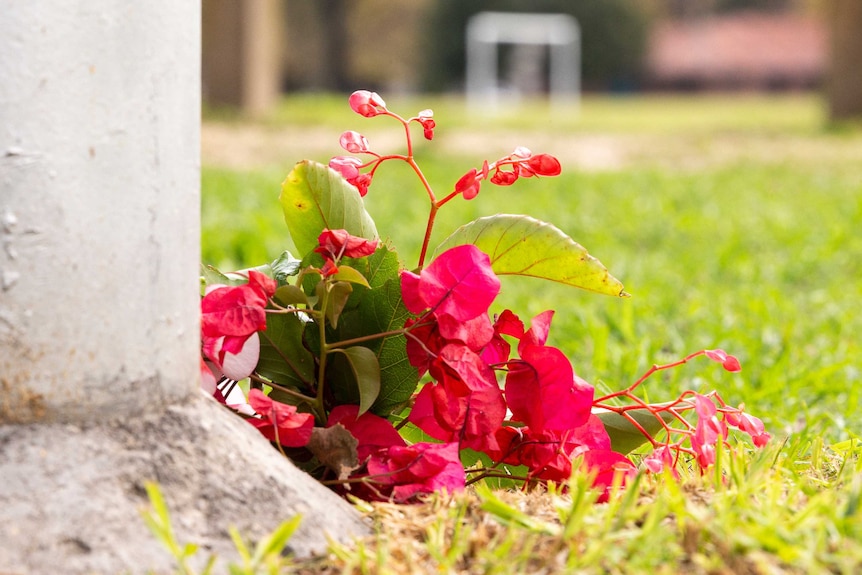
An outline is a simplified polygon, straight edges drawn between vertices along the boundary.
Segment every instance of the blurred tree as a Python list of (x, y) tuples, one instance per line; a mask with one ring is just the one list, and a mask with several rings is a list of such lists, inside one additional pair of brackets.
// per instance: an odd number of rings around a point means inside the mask
[(348, 36), (348, 26), (347, 3), (343, 0), (315, 0), (313, 3), (322, 32), (321, 40), (322, 54), (320, 63), (323, 82), (322, 89), (342, 91), (350, 89), (347, 70), (348, 55), (349, 56), (347, 40)]
[(465, 64), (465, 32), (468, 19), (477, 12), (488, 11), (562, 13), (573, 15), (580, 23), (582, 42), (582, 82), (585, 88), (599, 89), (631, 86), (637, 82), (646, 41), (647, 21), (636, 0), (535, 0), (528, 3), (517, 0), (439, 0), (432, 10), (426, 30), (426, 50), (429, 55), (429, 65), (424, 79), (426, 89), (438, 91), (456, 88), (463, 83)]
[(827, 98), (831, 120), (841, 120), (853, 117), (862, 117), (862, 60), (862, 0), (827, 0), (825, 4), (827, 19), (830, 32), (830, 68), (827, 86)]
[(726, 12), (744, 10), (773, 11), (785, 11), (793, 7), (796, 2), (793, 0), (718, 0), (716, 3), (716, 11), (721, 12)]

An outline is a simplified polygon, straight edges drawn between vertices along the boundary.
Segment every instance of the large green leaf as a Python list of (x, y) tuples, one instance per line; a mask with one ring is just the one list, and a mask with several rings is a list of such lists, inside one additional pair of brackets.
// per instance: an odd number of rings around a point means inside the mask
[(260, 333), (261, 341), (260, 356), (256, 371), (262, 376), (272, 381), (301, 390), (308, 390), (315, 379), (315, 364), (313, 356), (305, 347), (302, 340), (305, 324), (294, 314), (267, 314), (267, 329)]
[(361, 346), (354, 346), (349, 348), (335, 350), (342, 353), (347, 359), (354, 375), (359, 397), (359, 416), (369, 410), (376, 400), (380, 391), (380, 371), (376, 355), (372, 350)]
[[(648, 441), (638, 428), (628, 419), (622, 415), (612, 411), (604, 410), (598, 410), (593, 412), (601, 419), (611, 440), (611, 446), (614, 451), (624, 454), (628, 454)], [(632, 409), (625, 412), (654, 438), (663, 431), (663, 425), (654, 414), (645, 409)], [(667, 411), (662, 411), (660, 415), (665, 422), (671, 422), (675, 417)]]
[[(370, 288), (356, 285), (339, 321), (338, 328), (329, 336), (333, 342), (378, 334), (401, 329), (410, 315), (402, 302), (400, 288), (400, 267), (396, 253), (389, 246), (382, 246), (370, 257), (349, 261), (368, 281)], [(376, 353), (380, 374), (380, 393), (371, 409), (375, 414), (385, 416), (410, 398), (418, 383), (419, 377), (415, 368), (409, 363), (406, 352), (406, 338), (402, 335), (394, 335), (383, 338), (369, 340), (361, 344)]]
[(490, 257), (492, 268), (497, 275), (518, 275), (535, 277), (553, 281), (599, 293), (621, 297), (629, 297), (620, 282), (610, 274), (606, 268), (584, 248), (556, 227), (528, 216), (499, 214), (494, 216), (484, 217), (460, 227), (437, 248), (435, 256), (450, 248), (460, 245), (473, 244)]
[(312, 251), (318, 244), (317, 238), (324, 229), (344, 229), (354, 236), (370, 239), (377, 239), (378, 235), (373, 221), (365, 209), (362, 199), (355, 187), (348, 183), (341, 175), (322, 164), (306, 160), (296, 164), (283, 183), (279, 198), (290, 233), (296, 247), (303, 255)]

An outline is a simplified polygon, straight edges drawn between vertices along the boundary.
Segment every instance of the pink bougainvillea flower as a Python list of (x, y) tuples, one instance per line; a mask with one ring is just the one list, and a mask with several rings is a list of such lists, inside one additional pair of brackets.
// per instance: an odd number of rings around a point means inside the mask
[(275, 292), (277, 285), (275, 281), (260, 272), (249, 270), (249, 283), (238, 286), (214, 286), (201, 301), (201, 324), (202, 334), (206, 337), (233, 336), (248, 336), (254, 332), (266, 329), (266, 318), (265, 309), (268, 300)]
[(594, 391), (592, 386), (575, 374), (569, 361), (561, 351), (553, 347), (536, 345), (529, 345), (520, 350), (521, 360), (510, 361), (505, 386), (505, 397), (514, 419), (525, 423), (536, 432), (547, 430), (563, 431), (578, 427), (586, 423), (590, 415)]
[(505, 363), (509, 358), (511, 351), (511, 345), (502, 337), (505, 335), (513, 337), (519, 340), (523, 337), (524, 331), (524, 327), (523, 323), (516, 314), (507, 309), (497, 316), (493, 325), (494, 333), (490, 342), (481, 353), (483, 360), (492, 365)]
[(741, 365), (736, 357), (728, 354), (723, 350), (719, 349), (713, 350), (705, 350), (704, 353), (708, 358), (721, 363), (725, 370), (732, 372), (739, 372), (741, 369)]
[[(247, 378), (253, 372), (257, 365), (260, 352), (260, 339), (257, 331), (250, 335), (241, 337), (235, 336), (204, 338), (202, 348), (204, 355), (214, 363), (224, 375), (233, 380), (241, 380)], [(237, 350), (236, 344), (240, 346)]]
[(418, 370), (420, 377), (426, 373), (432, 361), (436, 358), (439, 352), (448, 342), (440, 335), (438, 323), (433, 318), (428, 320), (408, 319), (405, 323), (405, 328), (409, 328), (406, 345), (406, 351), (410, 364)]
[(543, 432), (535, 432), (527, 428), (523, 428), (524, 433), (517, 447), (517, 455), (515, 460), (510, 462), (527, 466), (529, 470), (528, 476), (532, 479), (562, 483), (570, 478), (572, 471), (572, 456), (581, 446), (575, 441), (570, 440), (570, 434), (548, 430)]
[(437, 317), (440, 335), (449, 342), (461, 342), (472, 351), (478, 352), (490, 342), (494, 334), (493, 328), (487, 315), (483, 314), (468, 320), (458, 320), (447, 314), (439, 314)]
[(478, 171), (475, 167), (470, 170), (455, 183), (455, 191), (462, 194), (465, 200), (469, 200), (475, 198), (478, 194), (480, 190), (480, 180), (478, 177)]
[(360, 153), (367, 152), (369, 148), (369, 142), (363, 135), (355, 131), (350, 130), (342, 133), (339, 139), (339, 143), (343, 149), (351, 153)]
[(370, 456), (379, 450), (395, 446), (406, 446), (405, 441), (389, 421), (370, 412), (366, 412), (357, 417), (360, 407), (356, 405), (340, 405), (333, 408), (326, 423), (326, 427), (331, 427), (337, 424), (343, 425), (358, 441), (357, 454), (360, 462), (364, 462)]
[(762, 421), (756, 417), (739, 410), (729, 411), (724, 413), (726, 423), (742, 431), (751, 437), (756, 447), (762, 447), (766, 445), (771, 438), (771, 435), (765, 431), (765, 427)]
[(528, 466), (530, 479), (560, 482), (568, 480), (572, 472), (572, 459), (590, 450), (610, 450), (610, 439), (601, 421), (597, 416), (591, 415), (585, 424), (575, 429), (564, 431), (548, 430), (537, 432), (528, 428), (501, 427), (495, 435), (500, 451), (487, 453), (496, 461), (503, 461), (510, 464)]
[(550, 326), (552, 320), (555, 313), (553, 310), (548, 310), (533, 317), (529, 329), (523, 332), (523, 335), (519, 337), (519, 351), (529, 346), (544, 346), (549, 336)]
[(437, 360), (431, 364), (431, 374), (437, 382), (426, 384), (419, 393), (409, 416), (409, 420), (433, 438), (448, 442), (460, 442), (462, 446), (480, 451), (499, 450), (494, 433), (501, 425), (506, 415), (506, 405), (493, 372), (478, 355), (462, 345), (450, 344), (441, 350)]
[(674, 456), (669, 446), (665, 445), (656, 448), (653, 452), (644, 457), (642, 461), (645, 467), (649, 472), (657, 474), (666, 469), (670, 471), (673, 476), (678, 479), (679, 475), (675, 467), (675, 463)]
[(217, 382), (218, 378), (214, 375), (213, 371), (208, 367), (205, 361), (201, 357), (200, 362), (200, 387), (206, 394), (219, 398), (220, 396), (223, 404), (223, 397), (217, 387)]
[(472, 244), (453, 247), (441, 254), (418, 275), (405, 271), (401, 274), (402, 297), (410, 313), (419, 314), (430, 307), (435, 315), (446, 314), (459, 321), (466, 321), (486, 313), (500, 289), (500, 282), (491, 268), (489, 257)]
[(419, 112), (417, 120), (422, 125), (424, 137), (428, 140), (432, 140), (434, 134), (433, 132), (436, 126), (436, 123), (433, 119), (433, 111), (429, 109), (426, 109)]
[(284, 404), (273, 400), (258, 389), (251, 389), (248, 398), (249, 404), (261, 418), (251, 418), (247, 420), (255, 427), (270, 441), (277, 442), (286, 447), (301, 447), (308, 444), (314, 425), (314, 419), (312, 415), (307, 413), (298, 413), (295, 406)]
[(697, 461), (703, 469), (715, 463), (716, 451), (716, 445), (719, 439), (727, 438), (727, 427), (717, 416), (718, 411), (714, 402), (707, 397), (699, 394), (695, 394), (695, 410), (698, 418), (694, 433), (691, 438), (691, 443), (696, 455)]
[(266, 330), (266, 316), (265, 309), (269, 298), (274, 294), (277, 285), (275, 281), (263, 274), (254, 270), (249, 270), (249, 283), (238, 286), (211, 286), (201, 301), (201, 310), (202, 352), (210, 360), (231, 379), (243, 379), (249, 375), (256, 365), (259, 352), (259, 339), (256, 332)]
[(320, 274), (324, 277), (329, 277), (338, 273), (338, 268), (334, 261), (329, 257), (325, 257), (324, 265), (318, 270)]
[(604, 489), (602, 493), (597, 500), (598, 503), (606, 503), (609, 499), (610, 493), (615, 481), (622, 487), (638, 472), (636, 466), (622, 454), (608, 450), (593, 449), (582, 453), (582, 469), (595, 474), (593, 481), (593, 487)]
[(324, 229), (318, 238), (318, 246), (314, 251), (325, 256), (329, 256), (333, 259), (337, 260), (343, 257), (360, 258), (370, 255), (375, 252), (379, 244), (379, 240), (370, 240), (363, 238), (350, 235), (345, 229)]
[(353, 111), (365, 117), (373, 117), (387, 111), (385, 102), (377, 93), (364, 90), (359, 90), (352, 93), (349, 99), (349, 105)]
[(419, 495), (428, 494), (444, 490), (450, 493), (464, 491), (466, 480), (464, 468), (459, 458), (459, 447), (457, 443), (447, 443), (439, 444), (422, 442), (409, 446), (394, 446), (387, 449), (378, 451), (369, 458), (367, 468), (369, 476), (391, 490), (391, 497), (397, 502), (407, 502)]

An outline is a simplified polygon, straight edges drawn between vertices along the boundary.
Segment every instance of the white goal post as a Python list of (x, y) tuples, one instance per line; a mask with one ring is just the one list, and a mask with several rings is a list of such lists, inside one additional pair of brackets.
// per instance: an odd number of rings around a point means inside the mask
[[(466, 31), (466, 91), (469, 105), (478, 108), (494, 107), (500, 103), (503, 91), (498, 76), (499, 45), (503, 44), (548, 46), (548, 90), (552, 104), (565, 103), (577, 107), (580, 97), (581, 57), (581, 43), (580, 30), (577, 20), (569, 14), (559, 14), (482, 12), (470, 18)], [(540, 60), (536, 65), (543, 65)]]

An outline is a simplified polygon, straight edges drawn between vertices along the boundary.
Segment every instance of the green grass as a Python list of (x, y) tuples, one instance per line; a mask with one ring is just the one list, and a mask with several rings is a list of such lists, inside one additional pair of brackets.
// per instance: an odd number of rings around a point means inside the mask
[[(697, 97), (664, 95), (646, 96), (584, 96), (579, 105), (550, 106), (544, 101), (527, 102), (528, 113), (524, 113), (525, 106), (502, 106), (494, 113), (492, 122), (483, 110), (471, 110), (460, 97), (434, 96), (386, 97), (388, 107), (406, 117), (426, 108), (433, 108), (440, 130), (461, 129), (520, 129), (530, 131), (558, 132), (687, 133), (694, 131), (714, 132), (720, 130), (748, 129), (803, 132), (819, 129), (825, 122), (825, 110), (820, 100), (812, 95), (776, 96), (753, 94), (739, 95), (712, 95)], [(346, 104), (346, 94), (309, 94), (290, 97), (272, 112), (256, 121), (269, 126), (330, 126), (336, 135), (350, 126), (372, 127), (373, 121), (358, 118)], [(233, 122), (246, 120), (241, 116), (224, 110), (211, 110), (206, 113), (207, 119)]]
[[(559, 511), (551, 531), (521, 526), (480, 545), (465, 533), (452, 540), (459, 513), (477, 514), (483, 498), (443, 505), (441, 526), (427, 528), (414, 558), (465, 573), (468, 560), (490, 561), (488, 572), (518, 572), (537, 568), (530, 558), (542, 550), (569, 551), (563, 563), (547, 563), (548, 567), (591, 572), (735, 572), (850, 573), (862, 567), (858, 453), (846, 460), (824, 446), (859, 435), (862, 424), (859, 402), (862, 265), (862, 161), (849, 154), (785, 161), (781, 145), (788, 138), (832, 146), (859, 146), (859, 132), (825, 133), (821, 111), (815, 98), (587, 98), (579, 118), (547, 123), (542, 109), (498, 120), (488, 131), (487, 149), (475, 151), (492, 159), (509, 151), (495, 148), (494, 129), (525, 129), (522, 143), (529, 147), (531, 131), (644, 134), (671, 145), (677, 137), (729, 137), (742, 144), (769, 134), (770, 160), (739, 158), (675, 170), (657, 145), (653, 158), (605, 171), (566, 170), (559, 178), (521, 181), (511, 188), (485, 186), (476, 200), (454, 202), (441, 210), (434, 238), (438, 241), (466, 220), (499, 212), (525, 213), (556, 224), (602, 261), (634, 297), (620, 300), (528, 279), (505, 278), (497, 312), (508, 306), (525, 318), (549, 308), (557, 310), (550, 338), (571, 357), (577, 373), (598, 385), (618, 388), (632, 381), (653, 363), (673, 360), (698, 349), (720, 347), (740, 357), (744, 371), (733, 375), (704, 360), (656, 376), (645, 385), (651, 401), (671, 399), (682, 389), (718, 390), (729, 403), (745, 402), (747, 410), (763, 418), (777, 444), (764, 454), (737, 453), (722, 467), (726, 480), (687, 478), (680, 489), (671, 482), (640, 484), (624, 510), (595, 506)], [(203, 172), (203, 261), (231, 268), (267, 262), (290, 245), (276, 199), (287, 166), (236, 172), (207, 166)], [(382, 235), (390, 237), (409, 266), (415, 264), (428, 207), (408, 169), (383, 165), (366, 201)], [(269, 122), (278, 126), (332, 126), (333, 137), (365, 120), (345, 111), (344, 99), (291, 99)], [(438, 191), (449, 187), (475, 161), (433, 152), (433, 142), (418, 158)], [(445, 115), (456, 119), (446, 130), (474, 131), (485, 125), (464, 113), (457, 100), (397, 104), (398, 110), (433, 106), (439, 123)], [(380, 567), (381, 546), (397, 533), (383, 528), (372, 549), (343, 550), (335, 565), (356, 566), (357, 572)], [(482, 526), (467, 522), (470, 531)]]

